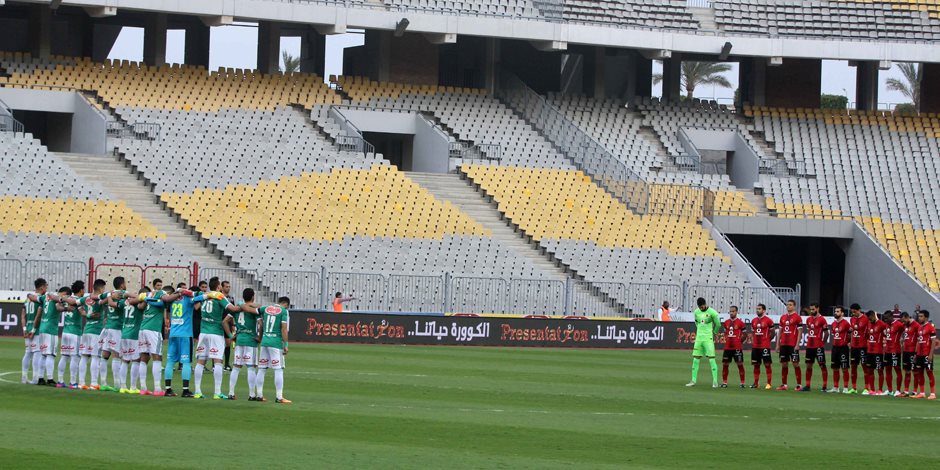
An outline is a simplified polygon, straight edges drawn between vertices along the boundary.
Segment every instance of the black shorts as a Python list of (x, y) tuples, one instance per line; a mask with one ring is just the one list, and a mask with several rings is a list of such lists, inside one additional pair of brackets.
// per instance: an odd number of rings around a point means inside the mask
[(800, 361), (800, 356), (798, 348), (793, 346), (780, 346), (780, 351), (779, 356), (781, 362), (787, 362), (789, 361), (797, 363)]
[(831, 367), (834, 369), (848, 369), (850, 361), (850, 351), (848, 345), (841, 346), (833, 346), (832, 351), (832, 358)]
[(722, 362), (731, 362), (732, 360), (737, 363), (743, 363), (744, 359), (743, 350), (739, 349), (735, 350), (725, 349), (723, 352), (723, 357)]
[(881, 370), (883, 366), (882, 361), (883, 356), (880, 354), (866, 353), (865, 360), (865, 366), (871, 369), (876, 370)]
[(904, 370), (914, 370), (916, 363), (916, 356), (914, 352), (902, 352), (902, 366)]
[(901, 366), (901, 353), (884, 353), (883, 358), (883, 363), (885, 367), (890, 367), (895, 368)]
[(850, 353), (850, 359), (852, 364), (866, 364), (866, 348), (858, 348), (852, 347)]
[(915, 359), (915, 368), (919, 370), (922, 369), (929, 371), (933, 371), (933, 361), (927, 356), (921, 356), (917, 355)]
[(807, 348), (805, 354), (805, 363), (808, 364), (818, 363), (820, 366), (825, 367), (826, 365), (826, 360), (825, 351), (824, 347), (820, 347), (816, 348)]
[(752, 348), (751, 361), (752, 364), (760, 364), (758, 363), (771, 364), (772, 362), (772, 357), (770, 348)]

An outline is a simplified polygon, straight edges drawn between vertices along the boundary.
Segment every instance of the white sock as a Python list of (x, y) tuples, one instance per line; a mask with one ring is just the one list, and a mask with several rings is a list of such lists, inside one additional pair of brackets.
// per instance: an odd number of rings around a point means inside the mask
[(47, 380), (52, 380), (54, 376), (55, 368), (55, 357), (52, 355), (44, 356), (45, 366), (45, 371)]
[(265, 376), (266, 368), (259, 368), (256, 374), (256, 391), (257, 397), (263, 397), (263, 388)]
[(85, 377), (86, 377), (88, 366), (89, 360), (89, 356), (80, 356), (79, 363), (78, 376), (78, 383), (80, 387), (86, 385)]
[(32, 383), (37, 383), (39, 379), (44, 379), (43, 362), (43, 356), (38, 353), (32, 353), (32, 370), (33, 372)]
[(249, 397), (256, 397), (256, 389), (255, 385), (257, 372), (256, 368), (252, 367), (248, 367), (248, 373)]
[(90, 365), (91, 369), (90, 378), (90, 383), (93, 387), (99, 385), (100, 365), (100, 358), (97, 356), (91, 356)]
[(130, 368), (130, 388), (132, 389), (136, 388), (139, 376), (139, 362), (130, 362), (125, 364), (125, 366)]
[(155, 360), (152, 364), (152, 374), (154, 381), (154, 391), (160, 390), (160, 386), (163, 373), (163, 368), (162, 361)]
[(62, 355), (59, 361), (57, 373), (57, 382), (62, 383), (64, 382), (64, 375), (68, 358), (67, 356)]
[(122, 367), (123, 361), (115, 357), (112, 361), (112, 374), (114, 383), (116, 388), (125, 388), (122, 378)]
[(25, 351), (22, 360), (22, 378), (28, 380), (28, 376), (29, 370), (32, 360), (32, 353), (28, 351)]
[[(138, 375), (140, 382), (141, 390), (149, 390), (147, 387), (147, 380), (148, 374), (147, 367), (149, 364), (142, 361), (138, 363)], [(155, 382), (155, 387), (157, 384)]]
[(79, 370), (79, 364), (81, 361), (81, 357), (78, 355), (73, 355), (70, 360), (69, 367), (70, 380), (69, 385), (78, 383), (77, 377)]
[(106, 386), (108, 383), (108, 359), (103, 358), (99, 358), (99, 366), (98, 371), (100, 383), (99, 381), (99, 386)]
[(213, 367), (214, 395), (218, 395), (222, 393), (223, 367), (221, 363), (216, 363)]
[(235, 391), (239, 374), (241, 369), (238, 367), (234, 367), (230, 373), (229, 388), (229, 395), (235, 395)]
[(201, 383), (202, 377), (204, 370), (204, 364), (197, 364), (194, 371), (193, 381), (194, 387), (194, 392), (197, 396), (201, 394)]
[(283, 369), (275, 369), (274, 372), (276, 392), (276, 399), (283, 399), (283, 387), (284, 383), (283, 374)]

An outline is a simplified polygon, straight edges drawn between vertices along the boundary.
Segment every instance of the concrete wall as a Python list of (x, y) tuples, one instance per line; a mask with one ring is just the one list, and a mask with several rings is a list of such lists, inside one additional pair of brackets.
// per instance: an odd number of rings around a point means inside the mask
[(729, 156), (727, 164), (728, 174), (732, 184), (739, 188), (746, 189), (752, 189), (759, 178), (759, 157), (753, 150), (744, 138), (739, 133), (735, 132), (734, 137), (735, 149)]
[(940, 302), (892, 259), (888, 254), (853, 221), (797, 219), (780, 219), (772, 217), (740, 217), (718, 216), (713, 218), (713, 222), (723, 233), (732, 234), (767, 235), (830, 238), (835, 238), (845, 254), (843, 298), (860, 303), (864, 308), (881, 309), (899, 302), (905, 309), (911, 310), (916, 303), (931, 311), (940, 311)]
[(437, 85), (439, 80), (439, 62), (438, 47), (428, 41), (422, 34), (406, 34), (399, 38), (391, 37), (388, 79), (393, 82), (426, 85)]
[(399, 134), (416, 134), (415, 117), (416, 113), (410, 112), (402, 112), (379, 110), (342, 108), (341, 113), (363, 132), (375, 132)]
[[(763, 278), (750, 263), (721, 232), (718, 227), (707, 220), (703, 219), (702, 224), (704, 229), (710, 232), (710, 234), (715, 241), (718, 248), (724, 255), (730, 258), (734, 267), (737, 272), (744, 274), (746, 281), (753, 287), (770, 287)], [(770, 299), (766, 301), (769, 311), (784, 312), (785, 308), (784, 304), (778, 299)], [(771, 300), (776, 300), (776, 304), (770, 304)]]
[(766, 68), (765, 86), (764, 93), (766, 106), (774, 107), (797, 107), (818, 108), (820, 104), (821, 82), (821, 60), (811, 59), (785, 59), (782, 65)]
[[(69, 132), (64, 129), (65, 124), (60, 124), (59, 132), (49, 133), (51, 148), (79, 153), (103, 154), (106, 150), (106, 137), (105, 133), (106, 121), (105, 116), (90, 105), (77, 93), (70, 91), (60, 91), (0, 88), (0, 99), (6, 103), (12, 110), (35, 111), (53, 113), (64, 113), (70, 115)], [(69, 139), (60, 141), (56, 135), (65, 137), (70, 135)]]
[(421, 172), (446, 173), (449, 169), (449, 145), (448, 136), (438, 128), (433, 126), (426, 120), (419, 115), (415, 116), (415, 136), (413, 140), (411, 170)]

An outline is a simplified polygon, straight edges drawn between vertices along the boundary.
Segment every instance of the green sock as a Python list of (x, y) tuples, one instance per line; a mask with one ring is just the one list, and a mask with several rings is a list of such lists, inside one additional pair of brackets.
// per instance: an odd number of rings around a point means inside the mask
[(718, 367), (715, 358), (709, 358), (710, 368), (711, 366), (712, 382), (713, 384), (718, 383)]
[(700, 359), (696, 358), (693, 358), (692, 365), (692, 378), (691, 382), (694, 383), (698, 380), (697, 379), (699, 369), (699, 365)]

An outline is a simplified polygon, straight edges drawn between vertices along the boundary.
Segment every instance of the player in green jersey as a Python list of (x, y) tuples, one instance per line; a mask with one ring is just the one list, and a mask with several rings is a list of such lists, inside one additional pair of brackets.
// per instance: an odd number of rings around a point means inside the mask
[[(85, 324), (79, 348), (81, 356), (79, 367), (79, 388), (85, 390), (90, 389), (99, 390), (99, 376), (103, 375), (106, 379), (107, 373), (106, 362), (100, 361), (101, 347), (101, 334), (104, 324), (104, 305), (98, 300), (107, 285), (104, 280), (99, 279), (94, 281), (92, 294), (83, 297), (84, 313)], [(86, 384), (85, 380), (89, 365), (90, 360), (90, 386)], [(106, 367), (101, 367), (102, 362)]]
[[(165, 326), (165, 316), (166, 310), (165, 306), (158, 304), (145, 303), (145, 308), (140, 329), (139, 342), (140, 359), (139, 366), (140, 389), (142, 395), (149, 395), (164, 396), (160, 386), (160, 380), (163, 373), (162, 365), (163, 333)], [(164, 293), (162, 280), (156, 278), (152, 283), (153, 293), (148, 297), (159, 299)], [(152, 357), (153, 361), (152, 372), (154, 383), (153, 393), (147, 387), (147, 367)]]
[(39, 278), (34, 281), (35, 292), (27, 294), (21, 315), (21, 324), (23, 328), (23, 333), (25, 348), (22, 363), (22, 383), (36, 383), (39, 379), (38, 369), (33, 368), (33, 376), (31, 380), (28, 376), (31, 363), (32, 364), (34, 355), (38, 354), (38, 344), (35, 339), (31, 336), (34, 321), (36, 316), (40, 311), (44, 303), (44, 298), (48, 285), (44, 278)]
[(288, 353), (289, 306), (291, 301), (286, 297), (280, 297), (277, 305), (256, 308), (247, 304), (242, 306), (243, 311), (259, 315), (262, 331), (258, 363), (259, 370), (256, 377), (257, 401), (265, 401), (263, 397), (263, 386), (266, 369), (271, 368), (275, 370), (276, 403), (291, 404), (290, 400), (285, 399), (283, 395), (283, 359)]
[[(140, 357), (139, 346), (139, 336), (146, 296), (151, 291), (146, 287), (142, 287), (135, 298), (133, 293), (125, 292), (122, 299), (109, 301), (112, 307), (118, 308), (119, 305), (123, 307), (124, 317), (121, 338), (121, 359), (123, 363), (120, 380), (124, 386), (119, 388), (120, 393), (139, 395), (141, 391), (136, 388), (139, 376), (139, 361)], [(130, 374), (130, 382), (126, 381), (128, 370)]]
[[(248, 401), (255, 401), (257, 396), (255, 384), (257, 372), (257, 357), (260, 338), (259, 319), (256, 313), (247, 312), (243, 309), (240, 313), (227, 315), (225, 320), (236, 333), (234, 351), (235, 355), (234, 368), (230, 374), (229, 389), (229, 400), (237, 399), (235, 391), (237, 385), (238, 377), (243, 366), (247, 367), (249, 394)], [(258, 305), (254, 303), (255, 291), (249, 287), (243, 290), (243, 301), (240, 306), (248, 305), (257, 309)]]
[(707, 301), (703, 298), (699, 297), (697, 300), (697, 308), (694, 313), (697, 330), (693, 351), (692, 374), (691, 381), (685, 385), (689, 387), (695, 386), (698, 374), (700, 359), (704, 356), (708, 357), (710, 364), (712, 375), (712, 387), (715, 388), (719, 387), (718, 376), (718, 368), (715, 359), (715, 345), (714, 341), (715, 335), (720, 329), (720, 320), (717, 311), (707, 306)]
[(42, 311), (34, 320), (32, 338), (38, 334), (39, 354), (34, 356), (33, 364), (34, 370), (41, 370), (39, 385), (58, 385), (53, 378), (57, 345), (59, 321), (62, 312), (68, 309), (74, 309), (76, 302), (71, 297), (71, 291), (69, 287), (61, 287), (57, 294), (45, 293), (45, 304)]
[(209, 283), (210, 292), (205, 295), (209, 298), (201, 305), (201, 325), (199, 339), (195, 353), (197, 358), (197, 365), (194, 373), (195, 391), (194, 398), (202, 398), (201, 387), (201, 379), (208, 359), (213, 360), (213, 376), (215, 389), (213, 399), (227, 399), (228, 397), (222, 394), (223, 367), (222, 362), (226, 338), (231, 339), (233, 335), (228, 325), (223, 322), (226, 311), (236, 313), (240, 311), (239, 307), (229, 302), (222, 293), (218, 292), (221, 282), (214, 276)]
[[(57, 387), (74, 389), (78, 388), (77, 378), (78, 372), (80, 338), (82, 334), (82, 319), (84, 315), (84, 308), (85, 286), (84, 282), (79, 280), (74, 282), (71, 287), (72, 297), (77, 304), (63, 312), (63, 328), (60, 340), (60, 355), (57, 378), (58, 382)], [(69, 369), (69, 381), (66, 386), (64, 381), (67, 364)]]
[[(99, 302), (104, 305), (105, 322), (100, 341), (103, 361), (101, 379), (101, 390), (106, 391), (118, 392), (122, 385), (118, 381), (121, 376), (121, 371), (123, 367), (123, 363), (120, 359), (121, 334), (123, 326), (124, 312), (124, 302), (123, 298), (126, 287), (125, 277), (119, 276), (113, 279), (112, 284), (114, 291), (110, 292), (104, 292), (99, 295)], [(111, 370), (115, 387), (107, 386), (107, 362), (111, 358)], [(118, 306), (112, 308), (110, 300), (115, 300)]]

